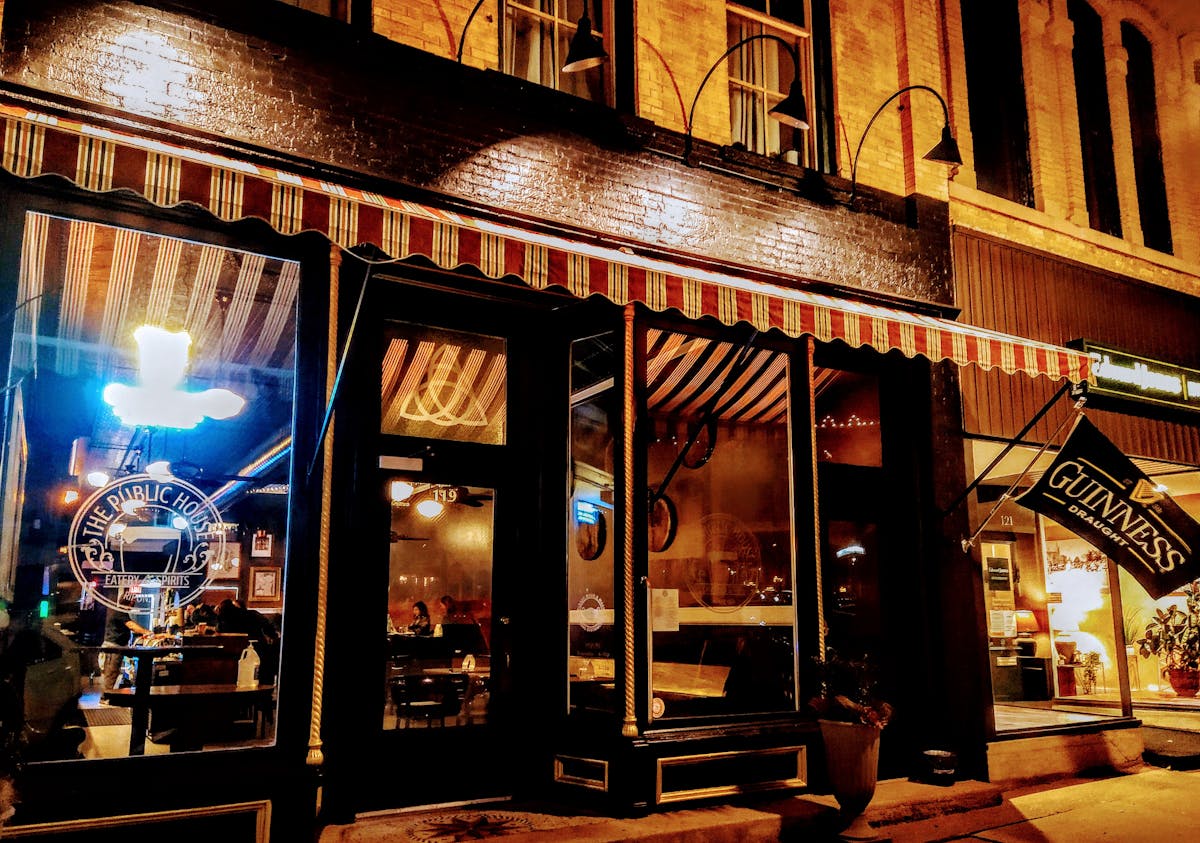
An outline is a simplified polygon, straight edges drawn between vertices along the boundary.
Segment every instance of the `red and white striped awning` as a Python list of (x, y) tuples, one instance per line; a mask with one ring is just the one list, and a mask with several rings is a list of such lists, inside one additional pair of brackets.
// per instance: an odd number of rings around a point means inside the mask
[(1090, 360), (1082, 352), (932, 317), (704, 270), (471, 217), (242, 161), (33, 112), (23, 107), (0, 103), (4, 127), (3, 168), (16, 175), (30, 178), (51, 173), (66, 177), (82, 188), (97, 191), (130, 189), (162, 207), (194, 202), (225, 221), (257, 216), (285, 235), (315, 229), (345, 248), (369, 242), (393, 258), (424, 256), (447, 270), (470, 265), (492, 278), (514, 275), (535, 288), (560, 286), (581, 297), (600, 294), (621, 305), (634, 300), (659, 311), (674, 307), (690, 318), (710, 316), (731, 325), (744, 320), (762, 332), (774, 328), (794, 337), (805, 335), (914, 356), (1079, 382), (1090, 379)]

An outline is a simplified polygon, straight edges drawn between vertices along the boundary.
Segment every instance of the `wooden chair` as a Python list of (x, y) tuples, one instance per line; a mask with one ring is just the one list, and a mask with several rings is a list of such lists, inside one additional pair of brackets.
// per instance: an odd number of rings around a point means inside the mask
[(433, 677), (429, 677), (422, 674), (402, 674), (391, 681), (391, 694), (396, 716), (396, 728), (408, 728), (415, 718), (424, 718), (427, 726), (431, 726), (433, 718), (442, 701), (434, 696), (435, 684)]
[[(184, 648), (176, 684), (208, 684), (233, 683), (237, 681), (238, 662), (249, 641), (248, 635), (241, 633), (224, 633), (226, 634), (185, 636), (183, 640)], [(219, 651), (204, 650), (189, 653), (188, 648), (193, 646), (202, 647), (221, 647)]]

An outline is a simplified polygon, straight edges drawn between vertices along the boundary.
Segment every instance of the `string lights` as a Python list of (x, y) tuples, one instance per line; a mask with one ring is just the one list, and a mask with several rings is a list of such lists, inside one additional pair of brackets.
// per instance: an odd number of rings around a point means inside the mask
[(840, 422), (833, 415), (825, 415), (817, 426), (822, 429), (834, 429), (857, 428), (872, 427), (877, 426), (878, 422), (872, 419), (863, 419), (852, 413), (844, 422)]

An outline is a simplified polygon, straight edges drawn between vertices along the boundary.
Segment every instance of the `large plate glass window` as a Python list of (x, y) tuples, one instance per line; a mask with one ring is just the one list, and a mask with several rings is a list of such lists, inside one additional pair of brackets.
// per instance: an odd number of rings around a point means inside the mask
[[(996, 731), (1003, 732), (1056, 726), (1122, 716), (1122, 672), (1127, 673), (1132, 685), (1133, 706), (1138, 717), (1144, 716), (1138, 706), (1146, 705), (1151, 718), (1158, 703), (1168, 700), (1154, 662), (1137, 658), (1135, 642), (1158, 607), (1132, 578), (1117, 569), (1115, 563), (1074, 533), (1003, 496), (1009, 491), (1015, 497), (1030, 487), (1054, 455), (1021, 445), (1006, 453), (974, 491), (969, 502), (973, 526), (986, 522), (979, 544)], [(967, 468), (972, 474), (988, 466), (1001, 450), (1002, 443), (974, 439), (967, 443)], [(1129, 649), (1118, 643), (1118, 626), (1122, 627)], [(1161, 606), (1181, 600), (1163, 600)]]
[[(811, 131), (795, 129), (769, 118), (767, 113), (786, 97), (795, 78), (795, 63), (787, 50), (775, 40), (757, 39), (732, 52), (728, 60), (729, 94), (732, 142), (759, 154), (776, 155), (796, 149), (799, 165), (811, 168), (816, 167)], [(812, 51), (807, 0), (751, 0), (745, 3), (730, 3), (727, 8), (727, 45), (731, 47), (746, 38), (765, 34), (777, 37), (792, 45), (799, 55), (801, 79), (810, 115), (816, 101), (813, 90)]]
[(295, 328), (300, 266), (292, 261), (81, 220), (28, 213), (25, 223), (4, 413), (0, 590), (8, 622), (3, 631), (4, 663), (25, 715), (20, 728), (28, 760), (92, 759), (274, 743), (275, 686), (282, 637), (296, 356)]
[(656, 718), (796, 709), (791, 463), (788, 399), (788, 358), (784, 353), (652, 328), (646, 332), (645, 389), (650, 436), (647, 455), (648, 569), (650, 584), (652, 717)]
[(615, 708), (615, 652), (619, 644), (615, 626), (614, 543), (616, 526), (614, 515), (614, 431), (620, 420), (621, 398), (614, 379), (618, 362), (615, 335), (608, 333), (572, 342), (571, 357), (570, 476), (568, 531), (569, 706), (610, 710)]

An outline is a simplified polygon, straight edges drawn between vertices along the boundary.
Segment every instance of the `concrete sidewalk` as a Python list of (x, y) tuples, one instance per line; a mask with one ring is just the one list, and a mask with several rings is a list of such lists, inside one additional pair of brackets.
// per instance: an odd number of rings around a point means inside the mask
[[(319, 838), (320, 843), (382, 843), (386, 841), (420, 841), (426, 843), (501, 838), (512, 843), (583, 841), (590, 843), (614, 843), (637, 840), (661, 843), (752, 843), (785, 840), (834, 840), (839, 826), (837, 806), (832, 796), (804, 794), (785, 797), (745, 799), (738, 805), (726, 804), (659, 812), (635, 818), (618, 818), (513, 802), (388, 813), (361, 818), (354, 824), (326, 826)], [(902, 780), (880, 781), (867, 818), (878, 825), (922, 820), (951, 811), (967, 811), (1001, 804), (1002, 793), (996, 786), (979, 782), (960, 782), (947, 788)]]
[[(1162, 843), (1193, 838), (1200, 823), (1200, 772), (1180, 772), (1146, 766), (1131, 774), (1103, 778), (1062, 780), (1007, 792), (983, 782), (960, 782), (948, 788), (897, 780), (881, 781), (865, 816), (880, 840), (896, 843), (930, 843), (934, 841), (1038, 841), (1042, 843), (1091, 843), (1097, 841)], [(835, 802), (830, 796), (803, 794), (790, 797), (657, 813), (645, 817), (618, 819), (510, 803), (364, 817), (352, 825), (328, 826), (321, 835), (319, 843), (381, 843), (385, 841), (421, 841), (425, 843), (500, 838), (516, 843), (579, 841), (602, 843), (637, 840), (658, 843), (754, 843), (761, 841), (837, 841), (839, 825)]]
[(935, 841), (986, 841), (990, 843), (1016, 843), (1022, 841), (1045, 843), (1094, 843), (1101, 840), (1117, 843), (1162, 843), (1196, 840), (1200, 821), (1200, 773), (1174, 771), (1148, 766), (1135, 773), (1094, 780), (1066, 780), (1029, 789), (1006, 792), (1000, 805), (879, 827), (878, 831), (893, 843), (931, 843)]

